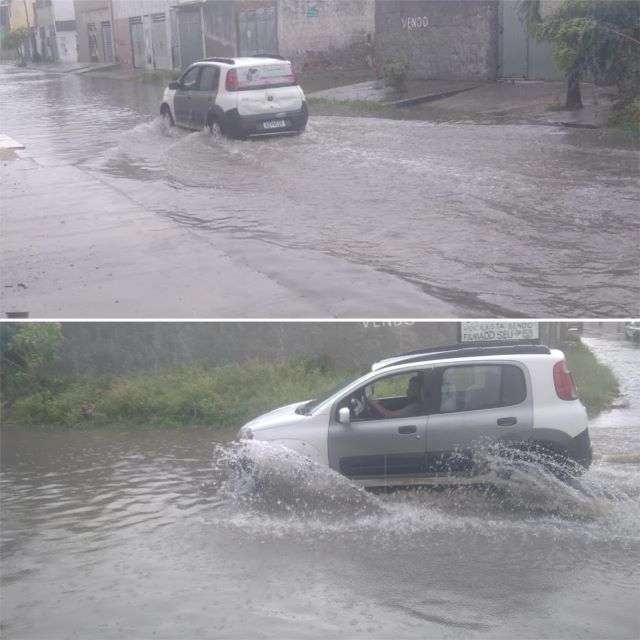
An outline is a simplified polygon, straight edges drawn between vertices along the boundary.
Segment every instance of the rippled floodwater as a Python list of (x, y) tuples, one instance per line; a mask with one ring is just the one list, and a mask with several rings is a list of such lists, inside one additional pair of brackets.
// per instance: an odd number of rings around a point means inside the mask
[(488, 487), (384, 493), (364, 492), (336, 474), (287, 454), (256, 450), (254, 457), (257, 481), (230, 475), (219, 462), (232, 455), (230, 447), (205, 430), (45, 430), (2, 427), (2, 637), (7, 639), (108, 638), (595, 638), (636, 639), (640, 623), (638, 612), (640, 541), (640, 408), (638, 398), (640, 348), (617, 339), (596, 336), (587, 339), (601, 357), (609, 357), (622, 379), (626, 406), (603, 414), (593, 425), (594, 465), (580, 480), (569, 486), (530, 468)]
[[(286, 277), (312, 283), (315, 275), (304, 259), (310, 256), (347, 261), (416, 285), (416, 295), (427, 294), (449, 304), (457, 316), (618, 317), (638, 314), (640, 300), (638, 245), (640, 226), (636, 212), (640, 196), (638, 147), (613, 132), (559, 129), (545, 126), (401, 121), (370, 118), (313, 117), (304, 136), (246, 143), (213, 138), (207, 133), (191, 133), (166, 127), (157, 116), (160, 88), (115, 79), (49, 75), (3, 68), (0, 88), (5, 132), (26, 143), (32, 155), (51, 163), (66, 161), (100, 178), (140, 205), (213, 241), (229, 255), (242, 258), (255, 270), (265, 269), (253, 242), (280, 248)], [(308, 295), (331, 298), (332, 292), (320, 283)], [(388, 317), (389, 311), (382, 306), (378, 315)], [(79, 208), (86, 205), (79, 193)]]

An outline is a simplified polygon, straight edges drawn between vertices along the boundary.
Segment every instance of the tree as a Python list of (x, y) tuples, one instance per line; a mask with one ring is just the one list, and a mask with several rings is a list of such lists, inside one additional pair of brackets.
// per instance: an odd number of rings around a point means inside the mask
[(19, 66), (26, 66), (24, 45), (29, 41), (29, 35), (28, 30), (24, 27), (22, 27), (9, 32), (1, 41), (2, 48), (10, 51), (15, 50), (19, 58)]
[(36, 386), (42, 381), (41, 374), (42, 368), (52, 364), (59, 360), (64, 340), (60, 323), (52, 322), (26, 322), (22, 323), (0, 323), (0, 386), (3, 396), (12, 396), (17, 391)]
[(20, 357), (30, 370), (36, 370), (40, 367), (55, 363), (60, 357), (60, 353), (64, 340), (60, 323), (52, 322), (29, 322), (20, 324), (20, 328), (15, 334), (9, 344), (10, 349)]
[(616, 83), (624, 94), (637, 94), (640, 89), (640, 2), (636, 0), (567, 0), (548, 16), (541, 17), (541, 0), (520, 0), (519, 11), (530, 32), (536, 39), (552, 41), (555, 45), (554, 56), (557, 64), (565, 73), (568, 85), (565, 109), (582, 109), (580, 82), (586, 76), (590, 76), (598, 83)]

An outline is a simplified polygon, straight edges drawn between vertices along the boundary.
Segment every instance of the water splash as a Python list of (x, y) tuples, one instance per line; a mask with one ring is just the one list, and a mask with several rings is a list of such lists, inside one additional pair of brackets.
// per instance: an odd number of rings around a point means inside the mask
[(611, 479), (596, 470), (579, 478), (559, 479), (535, 460), (510, 460), (496, 454), (488, 457), (486, 471), (479, 482), (472, 478), (467, 485), (369, 491), (359, 487), (343, 476), (284, 447), (263, 442), (244, 441), (216, 447), (215, 466), (220, 476), (218, 490), (228, 508), (221, 519), (245, 531), (278, 536), (308, 536), (345, 535), (370, 540), (406, 540), (409, 535), (420, 541), (425, 535), (470, 536), (494, 539), (512, 535), (550, 535), (554, 537), (577, 536), (581, 539), (636, 539), (638, 506), (632, 492), (618, 492), (619, 479)]
[(313, 517), (356, 517), (381, 512), (382, 505), (376, 496), (353, 484), (345, 477), (285, 447), (265, 442), (243, 441), (217, 447), (215, 454), (217, 467), (225, 467), (229, 472), (222, 491), (231, 498), (255, 509), (306, 518)]

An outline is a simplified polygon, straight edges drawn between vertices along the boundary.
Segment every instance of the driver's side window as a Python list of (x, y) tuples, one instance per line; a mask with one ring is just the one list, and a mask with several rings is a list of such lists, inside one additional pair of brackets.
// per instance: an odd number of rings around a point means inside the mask
[(182, 77), (180, 81), (180, 88), (187, 91), (191, 90), (195, 90), (197, 87), (198, 76), (200, 72), (200, 67), (195, 67), (188, 70)]
[(351, 421), (374, 420), (397, 417), (405, 417), (423, 415), (429, 410), (425, 400), (425, 372), (411, 371), (379, 378), (353, 392), (339, 403), (338, 409), (342, 407), (349, 407)]

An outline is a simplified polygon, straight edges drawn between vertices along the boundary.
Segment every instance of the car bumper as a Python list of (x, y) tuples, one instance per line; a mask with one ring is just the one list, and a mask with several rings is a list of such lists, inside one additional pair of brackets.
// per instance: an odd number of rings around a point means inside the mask
[(308, 119), (308, 109), (305, 102), (299, 111), (287, 112), (276, 115), (242, 116), (235, 110), (228, 112), (223, 125), (223, 132), (232, 137), (246, 138), (252, 136), (262, 136), (301, 132), (305, 129)]
[(588, 429), (586, 429), (577, 436), (572, 439), (571, 442), (568, 453), (569, 458), (586, 469), (590, 467), (592, 460), (592, 448)]

